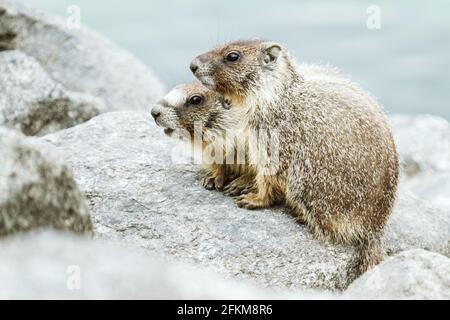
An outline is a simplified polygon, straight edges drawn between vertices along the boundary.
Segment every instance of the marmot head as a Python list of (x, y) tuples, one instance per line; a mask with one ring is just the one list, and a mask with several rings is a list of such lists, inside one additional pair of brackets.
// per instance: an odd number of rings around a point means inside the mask
[(205, 87), (199, 83), (192, 83), (179, 85), (174, 88), (161, 100), (152, 108), (151, 113), (157, 125), (163, 127), (166, 135), (170, 136), (175, 132), (181, 135), (188, 133), (192, 136), (196, 125), (202, 128), (202, 132), (209, 129), (224, 129), (226, 125), (225, 120), (227, 110), (229, 107), (224, 98), (219, 94)]
[(280, 44), (273, 42), (257, 40), (239, 41), (230, 43), (212, 50), (197, 57), (191, 62), (190, 68), (194, 75), (207, 87), (218, 92), (234, 101), (241, 101), (252, 92), (257, 92), (264, 89), (268, 85), (272, 86), (279, 82), (283, 82), (291, 66), (289, 57)]

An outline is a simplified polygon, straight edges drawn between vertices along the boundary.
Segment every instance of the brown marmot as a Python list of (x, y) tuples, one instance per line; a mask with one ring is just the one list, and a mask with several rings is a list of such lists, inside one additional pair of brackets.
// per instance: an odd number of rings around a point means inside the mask
[[(166, 135), (184, 140), (191, 143), (195, 148), (194, 153), (200, 151), (200, 160), (203, 167), (202, 185), (208, 189), (216, 189), (232, 196), (243, 194), (251, 191), (254, 186), (254, 175), (245, 164), (246, 153), (245, 145), (239, 153), (236, 140), (240, 133), (242, 114), (242, 109), (230, 107), (223, 97), (216, 92), (208, 89), (199, 82), (187, 84), (181, 84), (174, 88), (152, 108), (151, 113), (157, 125), (163, 127)], [(238, 161), (240, 155), (242, 160)]]
[[(257, 191), (239, 196), (237, 202), (239, 206), (251, 209), (267, 207), (284, 199), (287, 205), (316, 235), (343, 243), (355, 244), (359, 251), (351, 274), (357, 276), (382, 260), (380, 236), (392, 209), (396, 194), (399, 170), (397, 153), (392, 134), (384, 115), (374, 98), (359, 87), (333, 70), (318, 67), (298, 66), (285, 49), (279, 44), (272, 42), (253, 40), (233, 42), (203, 54), (193, 60), (190, 67), (195, 76), (207, 87), (223, 95), (233, 108), (244, 110), (242, 121), (248, 130), (265, 130), (273, 132), (279, 146), (277, 170), (268, 175), (265, 169), (257, 164), (253, 166)], [(249, 154), (250, 159), (255, 158), (254, 154)], [(270, 157), (271, 150), (265, 150)]]

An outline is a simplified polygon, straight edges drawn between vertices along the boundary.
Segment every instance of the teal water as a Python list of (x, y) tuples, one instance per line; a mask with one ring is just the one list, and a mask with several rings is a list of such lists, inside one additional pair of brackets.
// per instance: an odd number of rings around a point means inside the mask
[[(168, 88), (178, 83), (190, 81), (192, 77), (188, 68), (190, 60), (198, 54), (220, 43), (236, 39), (257, 37), (274, 40), (285, 44), (299, 61), (329, 63), (335, 65), (375, 95), (389, 113), (426, 113), (440, 115), (450, 119), (450, 0), (423, 1), (409, 0), (387, 1), (263, 1), (256, 0), (238, 1), (176, 0), (170, 1), (120, 0), (22, 0), (27, 4), (61, 16), (68, 16), (66, 10), (69, 5), (79, 5), (82, 23), (104, 34), (120, 45), (132, 52), (155, 71)], [(368, 5), (376, 4), (380, 9), (380, 29), (371, 30), (366, 27)]]

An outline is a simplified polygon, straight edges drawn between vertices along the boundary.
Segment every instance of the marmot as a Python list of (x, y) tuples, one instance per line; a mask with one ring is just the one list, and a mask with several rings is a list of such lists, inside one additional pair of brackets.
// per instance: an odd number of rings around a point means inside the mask
[[(219, 150), (223, 153), (220, 159), (209, 159), (210, 155), (202, 155), (203, 174), (202, 185), (209, 190), (216, 189), (232, 196), (243, 194), (251, 191), (254, 186), (254, 174), (244, 165), (246, 150), (242, 150), (244, 159), (241, 166), (237, 160), (238, 154), (236, 148), (236, 137), (239, 133), (232, 130), (241, 128), (242, 109), (230, 107), (220, 94), (208, 89), (199, 82), (187, 84), (181, 84), (174, 88), (152, 108), (151, 113), (157, 125), (163, 127), (166, 135), (173, 136), (189, 141), (202, 152), (209, 146), (213, 151)], [(195, 132), (197, 126), (200, 132)], [(195, 142), (196, 134), (199, 139)], [(226, 158), (231, 154), (232, 159)]]
[(383, 228), (392, 210), (396, 195), (399, 170), (397, 151), (392, 134), (384, 115), (374, 98), (359, 87), (333, 70), (296, 65), (295, 61), (280, 44), (266, 41), (252, 40), (232, 42), (196, 57), (190, 65), (191, 72), (207, 87), (220, 93), (231, 104), (231, 108), (239, 108), (245, 111), (243, 122), (248, 130), (264, 129), (278, 133), (279, 153), (279, 164), (276, 172), (267, 175), (258, 164), (254, 166), (257, 191), (239, 196), (237, 202), (239, 206), (251, 209), (267, 207), (283, 199), (293, 213), (306, 223), (315, 235), (343, 243), (356, 245), (358, 254), (350, 274), (356, 277), (383, 259), (380, 240)]

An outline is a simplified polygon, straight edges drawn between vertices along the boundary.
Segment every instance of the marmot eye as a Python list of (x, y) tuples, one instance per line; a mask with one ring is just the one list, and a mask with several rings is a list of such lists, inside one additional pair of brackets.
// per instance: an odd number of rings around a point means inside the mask
[(226, 57), (226, 60), (230, 62), (234, 62), (236, 61), (240, 58), (240, 54), (238, 52), (233, 51), (229, 53), (228, 53)]
[(189, 100), (189, 103), (193, 105), (197, 105), (201, 103), (202, 101), (202, 97), (198, 95), (196, 95), (192, 96)]

